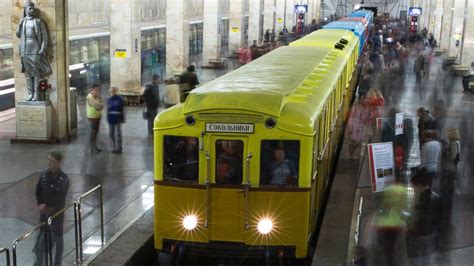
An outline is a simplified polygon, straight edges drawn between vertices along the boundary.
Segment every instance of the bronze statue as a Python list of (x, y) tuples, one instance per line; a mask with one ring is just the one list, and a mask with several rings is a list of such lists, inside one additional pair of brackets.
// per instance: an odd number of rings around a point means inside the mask
[(24, 11), (24, 16), (19, 23), (16, 32), (17, 37), (20, 38), (20, 52), (22, 69), (22, 73), (25, 73), (27, 84), (28, 96), (27, 101), (38, 101), (40, 96), (39, 87), (40, 80), (51, 74), (51, 67), (46, 57), (48, 42), (48, 36), (46, 26), (40, 18), (35, 16), (35, 8), (34, 3), (28, 1), (25, 6)]

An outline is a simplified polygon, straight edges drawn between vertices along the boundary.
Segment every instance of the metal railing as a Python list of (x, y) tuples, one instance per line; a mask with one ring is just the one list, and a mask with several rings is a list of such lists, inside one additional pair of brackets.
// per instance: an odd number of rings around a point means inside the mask
[[(20, 242), (32, 235), (34, 232), (44, 227), (48, 227), (46, 223), (42, 222), (36, 226), (26, 232), (18, 238), (15, 241), (14, 239), (12, 249), (13, 265), (16, 266), (17, 264), (17, 255), (16, 250), (19, 242)], [(48, 237), (47, 230), (45, 230), (44, 234), (44, 238), (45, 244), (44, 242), (45, 252), (45, 259), (46, 265), (49, 265), (48, 261), (49, 257), (48, 253), (49, 251), (47, 247), (48, 247), (49, 240)]]
[(356, 219), (356, 225), (354, 237), (354, 241), (355, 245), (358, 245), (360, 234), (361, 220), (363, 204), (363, 197), (360, 197), (358, 210)]
[(9, 249), (5, 247), (1, 248), (0, 249), (0, 254), (4, 252), (5, 252), (6, 256), (6, 266), (10, 266), (10, 256)]
[(75, 255), (76, 261), (79, 261), (78, 244), (78, 229), (77, 210), (77, 206), (76, 202), (74, 202), (69, 205), (65, 207), (49, 217), (48, 216), (47, 223), (48, 232), (50, 239), (48, 248), (51, 252), (48, 252), (50, 264), (53, 265), (52, 255), (52, 242), (53, 242), (51, 238), (51, 227), (54, 219), (56, 218), (62, 214), (67, 210), (72, 207), (73, 207), (74, 211), (74, 219), (75, 239)]
[(103, 195), (103, 190), (101, 185), (98, 185), (80, 196), (79, 197), (76, 204), (77, 204), (77, 213), (78, 235), (79, 257), (77, 262), (80, 263), (83, 259), (83, 255), (82, 232), (82, 225), (81, 204), (82, 200), (97, 191), (99, 191), (99, 195), (100, 215), (100, 219), (101, 241), (101, 245), (103, 246), (105, 242), (104, 232), (104, 228)]
[[(82, 255), (83, 250), (82, 241), (82, 227), (81, 204), (82, 200), (96, 191), (99, 191), (100, 219), (101, 241), (101, 245), (105, 244), (104, 229), (103, 195), (103, 190), (101, 185), (97, 185), (97, 186), (88, 191), (80, 196), (78, 199), (52, 215), (48, 217), (47, 222), (42, 222), (26, 232), (18, 238), (13, 241), (12, 252), (13, 262), (13, 266), (17, 266), (17, 254), (16, 250), (19, 243), (30, 236), (35, 232), (45, 227), (44, 234), (45, 260), (46, 265), (53, 265), (52, 254), (51, 227), (54, 219), (61, 215), (66, 211), (72, 207), (74, 211), (75, 246), (75, 255), (76, 263), (80, 264), (83, 259)], [(0, 254), (6, 251), (7, 259), (7, 266), (11, 265), (10, 264), (9, 250), (6, 248), (0, 248)]]

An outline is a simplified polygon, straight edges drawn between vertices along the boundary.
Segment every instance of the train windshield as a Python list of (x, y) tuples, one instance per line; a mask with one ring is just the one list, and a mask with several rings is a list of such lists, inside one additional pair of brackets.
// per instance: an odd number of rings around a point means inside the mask
[(168, 136), (164, 136), (164, 180), (168, 181), (187, 182), (198, 183), (199, 165), (198, 138), (194, 137)]
[(243, 151), (244, 145), (243, 141), (239, 140), (216, 140), (216, 176), (215, 180), (217, 184), (231, 184), (238, 185), (242, 184), (243, 174)]
[(299, 141), (291, 140), (263, 140), (261, 146), (260, 180), (260, 185), (276, 186), (283, 187), (292, 187), (297, 186), (298, 182), (299, 158), (300, 145)]

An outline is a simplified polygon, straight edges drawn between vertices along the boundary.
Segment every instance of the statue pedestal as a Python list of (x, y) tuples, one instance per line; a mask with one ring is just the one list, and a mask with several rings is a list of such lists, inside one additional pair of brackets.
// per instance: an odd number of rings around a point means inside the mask
[(17, 140), (46, 141), (51, 140), (51, 136), (52, 120), (51, 111), (52, 107), (50, 101), (25, 101), (21, 102), (17, 102), (16, 109), (16, 124)]

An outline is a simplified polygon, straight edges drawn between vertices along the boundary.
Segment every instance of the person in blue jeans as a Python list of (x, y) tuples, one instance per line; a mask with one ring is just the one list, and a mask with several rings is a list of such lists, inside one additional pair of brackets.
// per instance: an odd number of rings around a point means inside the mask
[(109, 125), (109, 134), (111, 142), (113, 149), (112, 153), (116, 153), (118, 154), (122, 153), (122, 141), (121, 124), (124, 123), (124, 102), (122, 98), (117, 94), (119, 88), (113, 87), (109, 90), (111, 97), (107, 101), (107, 118)]

